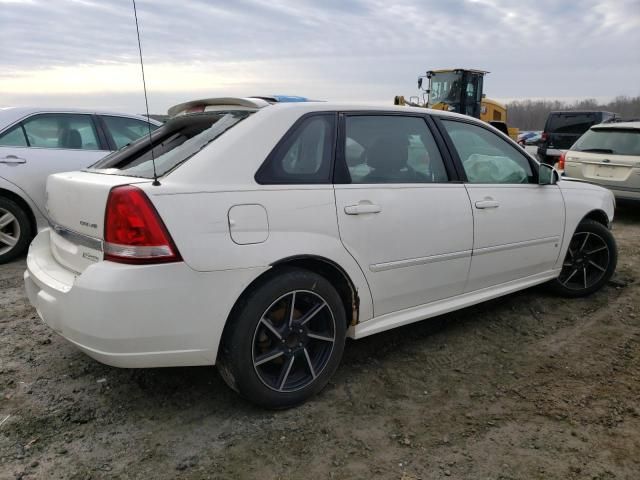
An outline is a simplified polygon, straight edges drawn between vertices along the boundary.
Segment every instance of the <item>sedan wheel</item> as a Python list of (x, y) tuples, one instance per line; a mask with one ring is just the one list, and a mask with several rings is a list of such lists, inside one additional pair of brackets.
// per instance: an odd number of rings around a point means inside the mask
[(581, 296), (589, 294), (601, 288), (611, 277), (615, 270), (617, 259), (617, 249), (614, 237), (608, 229), (599, 223), (589, 220), (581, 223), (572, 238), (564, 261), (562, 270), (559, 276), (552, 284), (555, 290), (568, 296)]
[(8, 262), (24, 252), (31, 237), (31, 230), (29, 221), (25, 212), (13, 201), (6, 198), (0, 197), (0, 264)]
[(226, 326), (217, 364), (221, 375), (229, 385), (250, 401), (265, 407), (279, 409), (297, 405), (322, 390), (338, 366), (343, 352), (347, 325), (345, 309), (340, 296), (333, 286), (326, 278), (308, 270), (280, 267), (269, 274), (246, 292), (236, 306)]
[(267, 387), (279, 392), (289, 392), (298, 390), (310, 385), (325, 368), (330, 358), (335, 342), (335, 320), (333, 314), (326, 301), (313, 291), (295, 290), (284, 295), (274, 302), (263, 314), (253, 336), (253, 364), (257, 375)]

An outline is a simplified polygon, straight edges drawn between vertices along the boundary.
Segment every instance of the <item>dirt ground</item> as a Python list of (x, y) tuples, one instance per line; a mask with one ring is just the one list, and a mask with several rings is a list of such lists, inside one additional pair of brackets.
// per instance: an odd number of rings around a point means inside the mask
[(619, 270), (611, 285), (590, 298), (575, 300), (560, 299), (538, 288), (348, 344), (342, 365), (324, 393), (299, 408), (276, 413), (255, 409), (228, 390), (213, 367), (131, 370), (106, 367), (87, 357), (43, 325), (25, 299), (22, 281), (25, 259), (0, 267), (0, 478), (278, 479), (595, 479), (639, 479), (640, 470), (640, 206), (620, 205), (614, 229), (620, 248)]

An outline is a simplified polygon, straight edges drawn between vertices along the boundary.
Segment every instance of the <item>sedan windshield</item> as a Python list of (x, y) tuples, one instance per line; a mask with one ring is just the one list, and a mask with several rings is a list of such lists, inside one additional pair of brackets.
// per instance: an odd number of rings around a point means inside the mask
[(602, 129), (592, 129), (586, 132), (574, 145), (570, 150), (597, 153), (606, 153), (622, 155), (640, 155), (640, 130), (624, 129), (600, 128)]
[(222, 112), (195, 114), (173, 118), (153, 133), (138, 140), (104, 158), (92, 166), (92, 170), (99, 170), (104, 173), (139, 177), (146, 178), (153, 178), (154, 173), (153, 162), (158, 176), (165, 175), (185, 162), (242, 120), (252, 112)]

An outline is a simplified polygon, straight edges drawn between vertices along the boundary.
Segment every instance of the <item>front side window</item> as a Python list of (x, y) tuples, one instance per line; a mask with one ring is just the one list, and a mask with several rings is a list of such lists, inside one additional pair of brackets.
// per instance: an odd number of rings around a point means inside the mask
[(322, 114), (308, 117), (299, 122), (284, 138), (269, 156), (256, 175), (256, 181), (261, 184), (314, 184), (331, 183), (333, 149), (335, 134), (335, 114)]
[(346, 117), (345, 158), (351, 179), (351, 183), (366, 184), (389, 183), (423, 183), (446, 182), (448, 178), (441, 155), (424, 119), (420, 117), (384, 116), (359, 115)]
[(458, 154), (467, 177), (469, 183), (506, 184), (517, 184), (536, 183), (531, 166), (526, 157), (513, 146), (496, 134), (479, 126), (457, 121), (441, 120)]
[(121, 148), (136, 140), (144, 135), (148, 135), (150, 130), (153, 131), (157, 129), (157, 126), (143, 121), (131, 118), (103, 115), (101, 117), (105, 124), (115, 144), (117, 149)]
[(21, 147), (26, 147), (28, 146), (24, 132), (21, 125), (17, 125), (5, 133), (0, 136), (0, 146)]
[(640, 156), (640, 129), (626, 129), (604, 128), (598, 129), (594, 128), (586, 132), (574, 145), (570, 150), (598, 153), (604, 153), (622, 155), (629, 155)]
[(71, 149), (100, 150), (97, 134), (91, 116), (82, 114), (41, 114), (30, 118), (22, 122), (27, 138), (30, 147)]

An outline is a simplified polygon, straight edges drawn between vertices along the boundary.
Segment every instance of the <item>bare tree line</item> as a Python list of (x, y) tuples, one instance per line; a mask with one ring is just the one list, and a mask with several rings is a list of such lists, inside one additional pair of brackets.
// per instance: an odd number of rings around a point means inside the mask
[(571, 103), (555, 100), (530, 100), (514, 101), (507, 104), (509, 126), (517, 127), (521, 130), (542, 130), (548, 115), (550, 111), (583, 110), (588, 110), (607, 111), (616, 113), (621, 117), (627, 119), (640, 119), (640, 97), (618, 96), (611, 102), (603, 104), (594, 99), (587, 99)]

